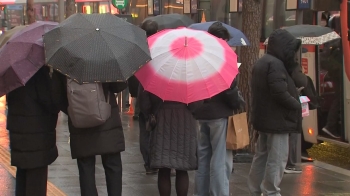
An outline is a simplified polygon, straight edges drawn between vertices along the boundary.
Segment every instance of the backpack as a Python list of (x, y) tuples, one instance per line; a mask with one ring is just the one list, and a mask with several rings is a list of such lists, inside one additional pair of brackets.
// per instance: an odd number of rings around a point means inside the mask
[(71, 79), (67, 79), (67, 96), (69, 105), (68, 108), (68, 114), (74, 127), (79, 128), (89, 128), (98, 126), (103, 124), (110, 118), (111, 114), (111, 106), (109, 103), (109, 93), (108, 91), (107, 100), (104, 93), (102, 83), (96, 83), (80, 84)]
[(301, 92), (301, 93), (303, 96), (307, 96), (310, 100), (309, 104), (309, 108), (310, 110), (314, 110), (320, 107), (319, 102), (320, 102), (320, 98), (316, 91), (314, 84), (312, 80), (308, 75), (307, 78), (307, 84), (306, 88), (304, 88)]

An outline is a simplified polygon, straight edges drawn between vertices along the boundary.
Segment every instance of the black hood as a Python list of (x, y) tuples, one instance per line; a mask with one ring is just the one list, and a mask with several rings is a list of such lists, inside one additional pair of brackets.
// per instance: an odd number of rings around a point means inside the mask
[(283, 29), (276, 29), (270, 36), (268, 42), (267, 50), (267, 54), (269, 54), (281, 60), (284, 64), (288, 72), (291, 73), (295, 68), (298, 64), (295, 60), (295, 55), (301, 45), (301, 40), (297, 39), (291, 34), (287, 31)]

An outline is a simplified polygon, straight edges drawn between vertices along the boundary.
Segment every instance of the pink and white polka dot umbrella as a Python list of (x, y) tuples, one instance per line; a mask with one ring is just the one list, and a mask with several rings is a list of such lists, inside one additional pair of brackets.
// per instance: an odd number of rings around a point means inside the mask
[(138, 71), (135, 74), (143, 86), (145, 90), (150, 92), (167, 101), (175, 101), (185, 103), (189, 103), (209, 98), (229, 88), (233, 80), (238, 73), (237, 56), (235, 53), (224, 40), (215, 37), (206, 32), (184, 28), (177, 28), (179, 29), (164, 30), (148, 38), (148, 41), (151, 53), (152, 60)]

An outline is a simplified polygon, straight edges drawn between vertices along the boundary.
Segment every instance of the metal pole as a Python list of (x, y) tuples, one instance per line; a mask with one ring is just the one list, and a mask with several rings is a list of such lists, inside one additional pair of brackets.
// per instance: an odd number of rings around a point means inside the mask
[[(298, 134), (297, 147), (296, 151), (297, 161), (299, 163), (301, 163), (301, 134), (304, 134), (302, 133), (300, 134)], [(297, 10), (296, 13), (296, 22), (297, 26), (299, 24), (303, 24), (303, 11), (301, 10)], [(300, 49), (299, 52), (299, 62), (301, 65), (302, 55), (301, 57), (302, 53), (302, 49)]]
[(58, 0), (58, 10), (59, 22), (61, 22), (65, 19), (64, 16), (65, 7), (64, 4), (64, 0)]

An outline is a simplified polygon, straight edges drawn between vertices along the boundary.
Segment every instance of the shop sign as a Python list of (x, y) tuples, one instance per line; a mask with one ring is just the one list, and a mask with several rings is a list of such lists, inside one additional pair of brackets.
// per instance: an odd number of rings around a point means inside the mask
[(298, 0), (298, 4), (297, 8), (300, 10), (301, 9), (311, 9), (311, 0)]
[(112, 5), (116, 8), (120, 9), (124, 9), (125, 8), (127, 4), (127, 0), (112, 0)]
[(23, 24), (23, 5), (8, 5), (7, 7), (7, 11), (8, 27), (9, 29), (15, 26), (19, 26)]

